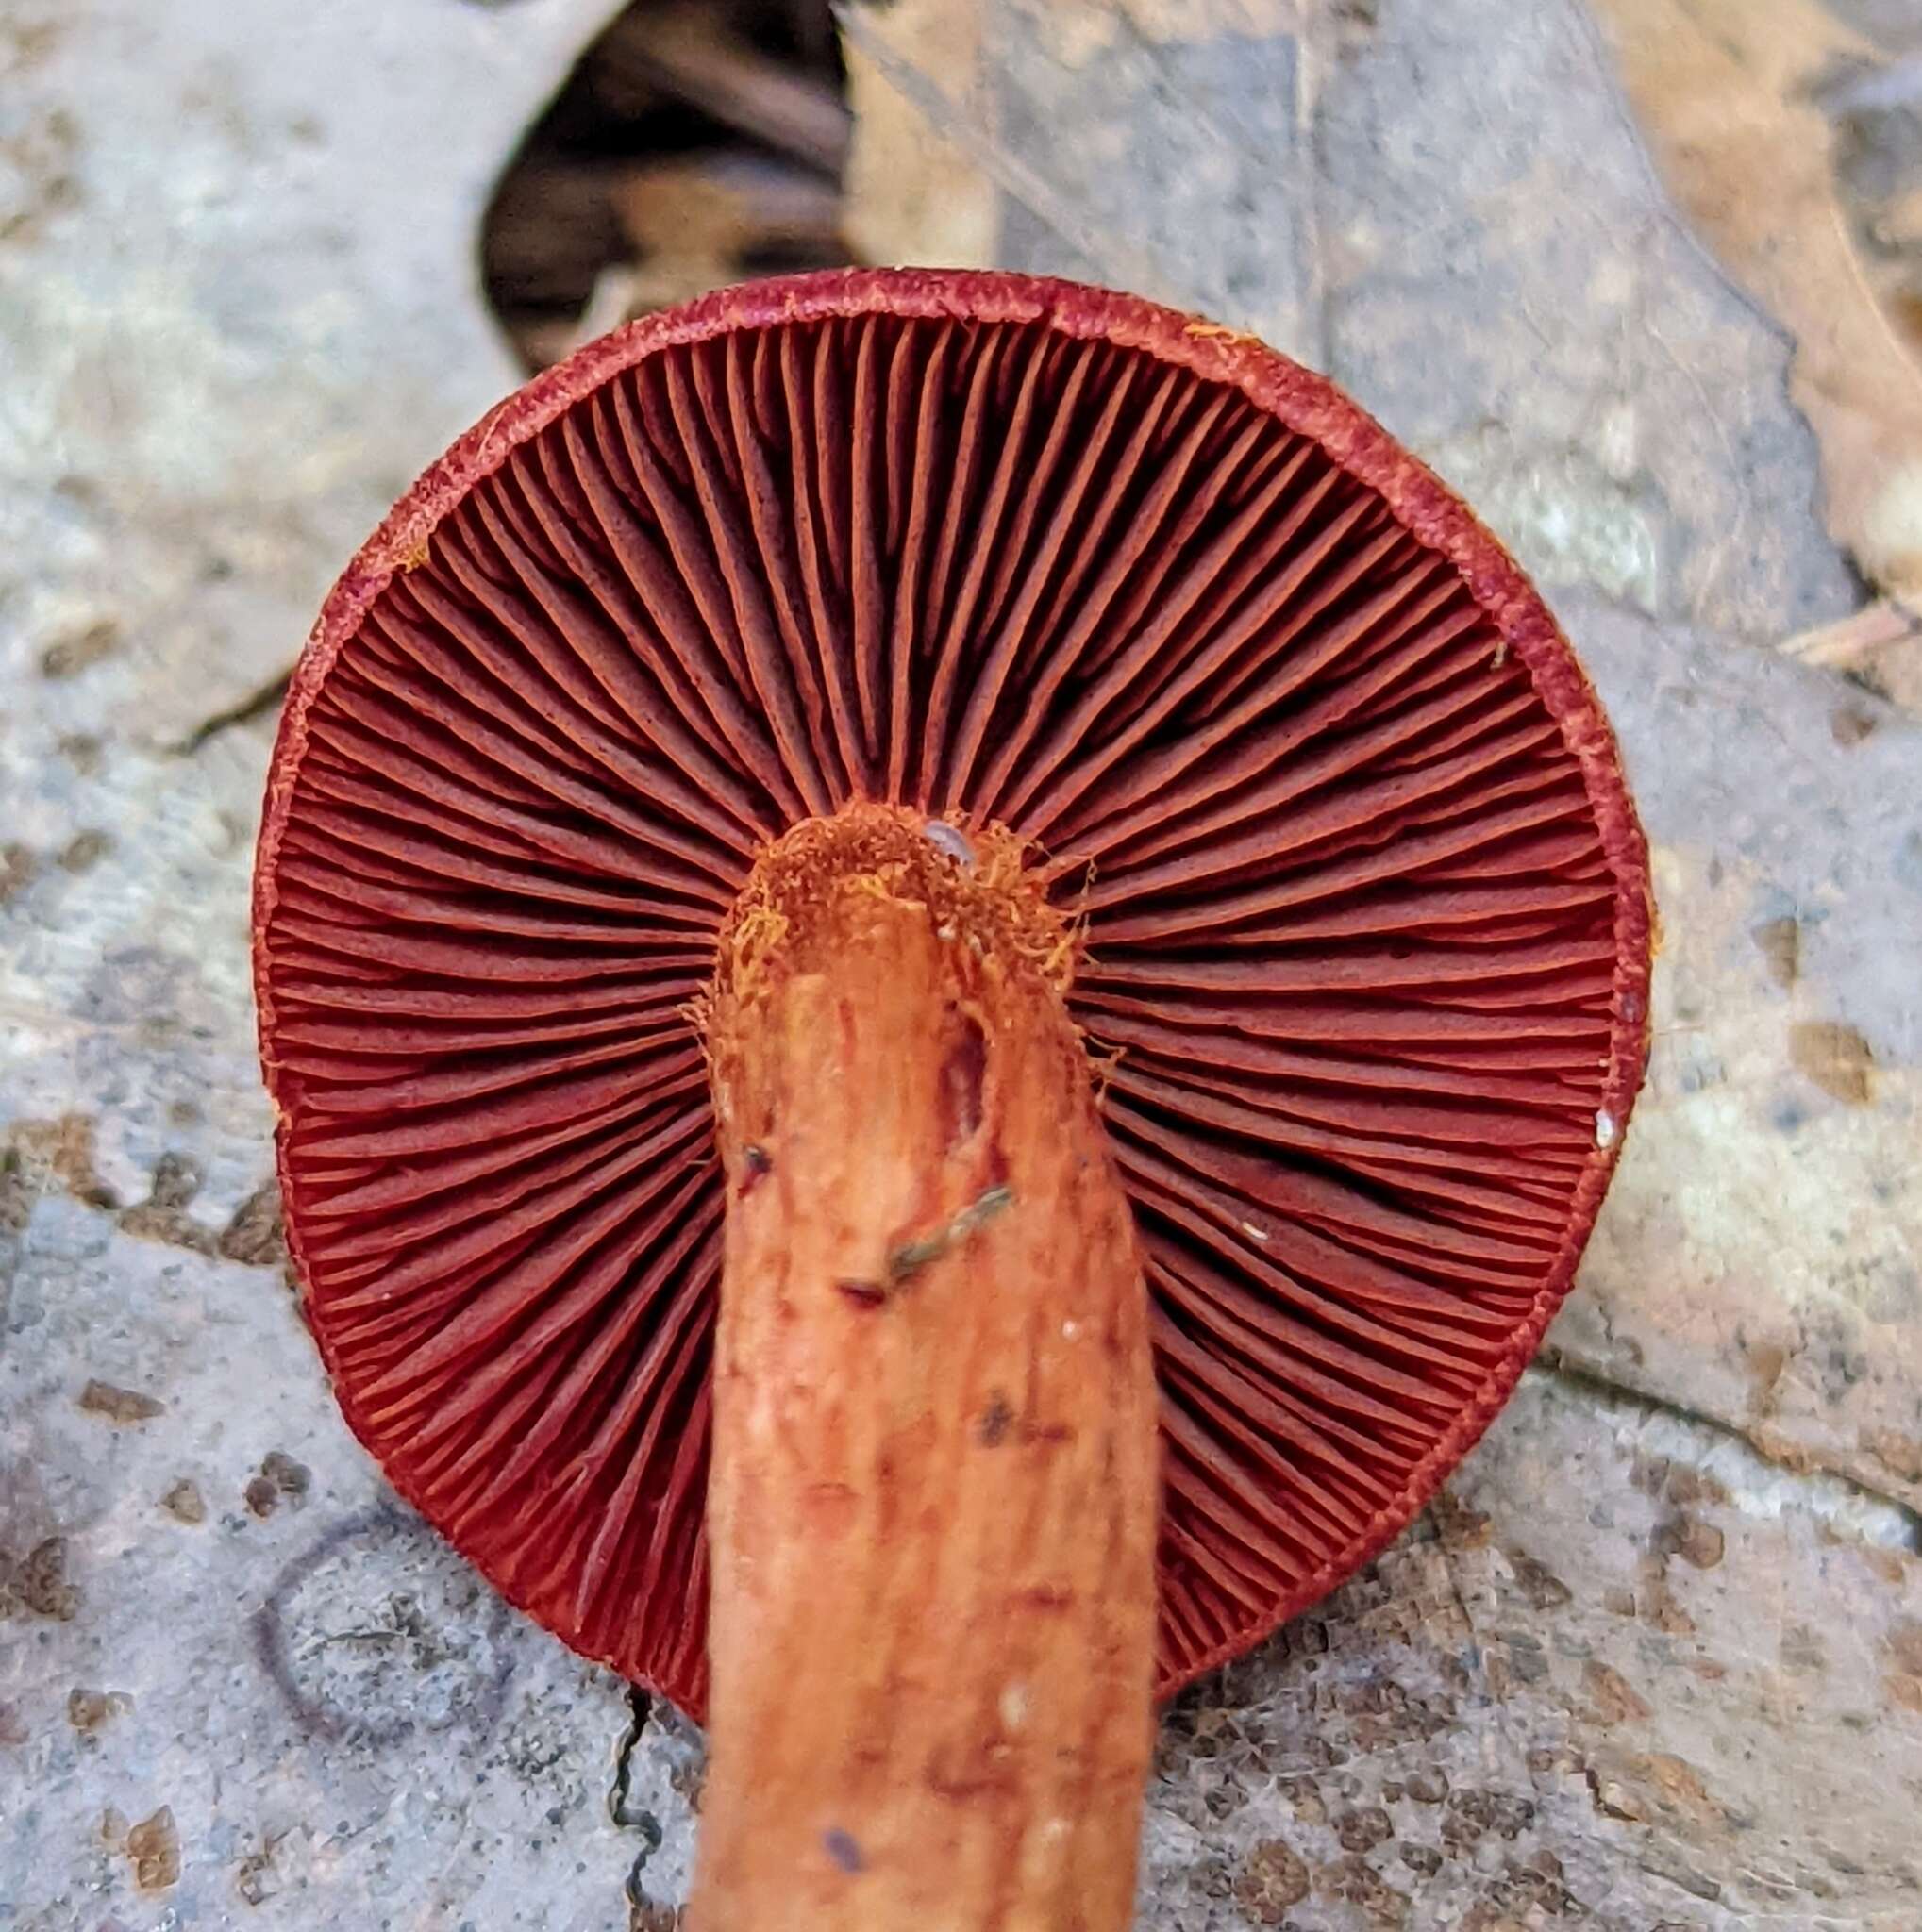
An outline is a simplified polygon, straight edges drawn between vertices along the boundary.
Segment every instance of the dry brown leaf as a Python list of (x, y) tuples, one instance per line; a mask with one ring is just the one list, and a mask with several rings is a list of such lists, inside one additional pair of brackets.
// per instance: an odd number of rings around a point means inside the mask
[(840, 195), (831, 180), (786, 161), (747, 154), (706, 152), (596, 171), (596, 185), (610, 218), (639, 258), (616, 260), (601, 272), (578, 319), (522, 330), (544, 364), (634, 317), (683, 303), (754, 273), (757, 261), (770, 256), (800, 265), (827, 265), (844, 258)]
[(645, 256), (714, 258), (727, 269), (756, 249), (785, 248), (823, 252), (838, 245), (840, 199), (832, 181), (792, 167), (748, 156), (704, 155), (650, 161), (623, 171), (612, 182), (609, 196), (624, 234)]
[(981, 52), (981, 0), (897, 0), (886, 9), (868, 8), (842, 15), (848, 94), (856, 126), (844, 176), (844, 233), (860, 259), (878, 264), (993, 265), (998, 230), (997, 190), (977, 155), (955, 135), (961, 114), (944, 115), (932, 89), (912, 84), (938, 75), (942, 96), (954, 103), (967, 100), (974, 91)]
[(1630, 94), (1670, 189), (1732, 275), (1793, 334), (1797, 344), (1791, 390), (1821, 443), (1828, 528), (1879, 587), (1896, 592), (1922, 591), (1922, 374), (1864, 276), (1836, 185), (1833, 130), (1817, 96), (1842, 72), (1877, 66), (1877, 49), (1813, 0), (1595, 0)]

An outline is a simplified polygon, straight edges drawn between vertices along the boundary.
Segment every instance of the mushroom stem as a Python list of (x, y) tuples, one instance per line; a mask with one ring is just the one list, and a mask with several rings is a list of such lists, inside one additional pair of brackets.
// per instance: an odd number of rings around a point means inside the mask
[(990, 831), (959, 861), (904, 813), (862, 806), (796, 829), (766, 855), (724, 938), (708, 1033), (728, 1195), (710, 1477), (710, 1761), (691, 1921), (695, 1932), (1112, 1931), (1128, 1922), (1151, 1719), (1158, 1488), (1155, 1398), (1143, 1277), (1131, 1221), (1097, 1122), (1087, 1057), (1059, 993), (1070, 939), (1027, 881), (1013, 840)]

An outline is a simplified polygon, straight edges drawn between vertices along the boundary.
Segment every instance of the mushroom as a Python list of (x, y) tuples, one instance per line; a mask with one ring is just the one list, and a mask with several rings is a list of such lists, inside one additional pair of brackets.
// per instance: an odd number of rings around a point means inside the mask
[(709, 1719), (711, 1747), (693, 1923), (718, 1927), (1119, 1926), (1128, 1912), (1152, 1702), (1257, 1642), (1404, 1527), (1496, 1412), (1566, 1290), (1613, 1162), (1645, 1056), (1650, 919), (1646, 854), (1603, 717), (1556, 624), (1501, 548), (1434, 478), (1329, 384), (1248, 339), (1123, 295), (1010, 275), (836, 272), (729, 290), (596, 341), (498, 407), (424, 476), (332, 591), (294, 679), (271, 772), (257, 879), (257, 990), (291, 1239), (313, 1330), (349, 1422), (397, 1487), (515, 1604), (577, 1648)]

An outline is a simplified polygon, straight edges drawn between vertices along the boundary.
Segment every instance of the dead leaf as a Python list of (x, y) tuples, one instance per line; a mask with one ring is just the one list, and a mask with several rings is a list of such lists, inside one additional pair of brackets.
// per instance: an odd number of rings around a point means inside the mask
[(690, 301), (714, 289), (747, 279), (773, 262), (790, 268), (828, 266), (845, 260), (840, 194), (830, 179), (786, 161), (743, 153), (709, 151), (594, 171), (605, 206), (625, 244), (639, 259), (618, 259), (601, 271), (578, 320), (556, 323), (543, 332), (524, 331), (547, 363), (634, 317)]
[(620, 173), (610, 187), (610, 202), (625, 235), (646, 258), (705, 258), (723, 271), (709, 287), (738, 274), (741, 259), (754, 249), (777, 249), (819, 253), (837, 250), (840, 198), (832, 180), (792, 166), (747, 156), (710, 153), (636, 165)]
[[(849, 9), (840, 14), (855, 132), (845, 172), (844, 234), (859, 258), (879, 264), (994, 265), (998, 236), (998, 192), (979, 158), (958, 132), (964, 116), (944, 105), (972, 97), (981, 64), (981, 0), (899, 0), (888, 8)], [(940, 75), (942, 94), (916, 83)]]
[(1827, 527), (1878, 586), (1895, 592), (1922, 591), (1922, 373), (1865, 276), (1838, 189), (1835, 132), (1820, 96), (1842, 75), (1875, 71), (1884, 64), (1874, 46), (1813, 0), (1596, 0), (1625, 80), (1669, 188), (1734, 278), (1771, 311), (1797, 341), (1791, 390), (1821, 445)]

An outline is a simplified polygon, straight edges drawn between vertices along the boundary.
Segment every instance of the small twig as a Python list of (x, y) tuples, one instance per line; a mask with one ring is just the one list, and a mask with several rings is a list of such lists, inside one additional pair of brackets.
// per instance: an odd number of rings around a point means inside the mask
[(896, 1289), (916, 1272), (945, 1255), (995, 1215), (1006, 1209), (1014, 1200), (1012, 1188), (1004, 1183), (990, 1187), (941, 1228), (902, 1244), (892, 1253), (887, 1260), (886, 1286)]
[(1922, 638), (1922, 606), (1898, 594), (1884, 598), (1839, 621), (1796, 633), (1777, 646), (1781, 654), (1814, 666), (1842, 671), (1858, 670), (1875, 653), (1894, 644), (1914, 642)]
[(850, 113), (830, 87), (762, 54), (720, 25), (705, 7), (677, 7), (660, 11), (630, 11), (611, 27), (594, 50), (597, 62), (622, 79), (639, 77), (699, 108), (719, 122), (769, 143), (829, 175), (838, 176), (845, 159), (851, 126)]

